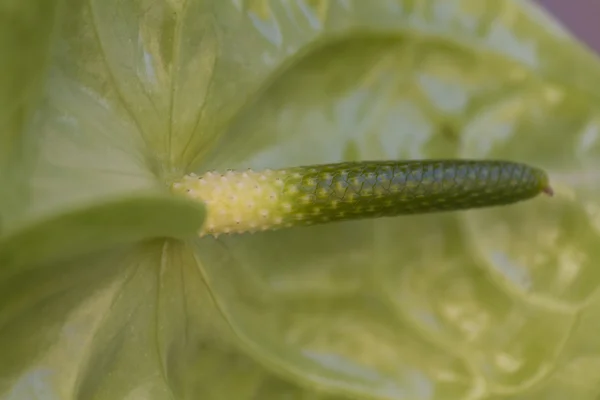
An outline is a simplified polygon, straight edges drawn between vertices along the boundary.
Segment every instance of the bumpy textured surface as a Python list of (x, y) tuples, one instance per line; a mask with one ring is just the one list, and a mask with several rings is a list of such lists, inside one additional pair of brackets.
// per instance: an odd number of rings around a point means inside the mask
[(284, 202), (283, 193), (289, 193), (284, 185), (285, 171), (281, 170), (256, 172), (249, 170), (242, 172), (229, 171), (223, 174), (211, 172), (198, 176), (193, 174), (185, 176), (183, 180), (173, 184), (173, 189), (203, 202), (207, 208), (207, 215), (201, 235), (208, 234), (218, 235), (222, 233), (238, 233), (274, 229), (284, 224), (289, 225), (290, 216), (293, 211), (292, 204)]
[(242, 172), (230, 171), (224, 174), (209, 172), (201, 176), (189, 175), (172, 186), (176, 190), (205, 203), (207, 207), (207, 219), (201, 234), (241, 233), (295, 226), (356, 219), (459, 210), (510, 204), (531, 198), (542, 192), (551, 193), (547, 176), (542, 170), (524, 164), (501, 161), (451, 160), (426, 160), (422, 161), (371, 161), (296, 167), (284, 170), (246, 171)]

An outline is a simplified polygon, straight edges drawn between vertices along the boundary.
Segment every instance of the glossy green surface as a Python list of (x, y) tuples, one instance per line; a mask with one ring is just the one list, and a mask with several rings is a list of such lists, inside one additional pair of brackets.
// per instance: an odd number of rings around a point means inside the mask
[[(600, 390), (600, 305), (597, 295), (600, 284), (600, 62), (528, 0), (308, 0), (291, 2), (264, 0), (41, 0), (0, 2), (0, 180), (1, 254), (9, 254), (0, 266), (0, 399), (146, 399), (269, 400), (273, 399), (484, 400), (597, 400)], [(256, 170), (348, 161), (459, 158), (520, 160), (548, 171), (556, 197), (485, 210), (364, 220), (221, 238), (197, 238), (204, 207), (169, 196), (170, 184), (188, 173), (251, 167)]]

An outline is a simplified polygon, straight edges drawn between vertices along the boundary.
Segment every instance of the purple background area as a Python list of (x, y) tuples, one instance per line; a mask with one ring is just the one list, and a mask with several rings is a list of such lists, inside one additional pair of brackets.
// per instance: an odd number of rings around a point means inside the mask
[(598, 52), (600, 53), (600, 0), (537, 0), (538, 3), (543, 5), (548, 10), (568, 28), (573, 34), (581, 39)]

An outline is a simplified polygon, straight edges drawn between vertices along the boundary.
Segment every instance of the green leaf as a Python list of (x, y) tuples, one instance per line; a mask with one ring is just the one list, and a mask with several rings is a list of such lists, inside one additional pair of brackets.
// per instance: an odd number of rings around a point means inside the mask
[[(598, 62), (549, 28), (535, 27), (537, 13), (528, 14), (514, 2), (486, 3), (476, 10), (490, 12), (480, 20), (479, 35), (466, 40), (460, 29), (469, 12), (454, 20), (439, 2), (422, 2), (405, 22), (413, 28), (408, 33), (398, 27), (383, 38), (376, 33), (339, 39), (314, 51), (290, 68), (235, 120), (218, 150), (203, 169), (243, 167), (263, 168), (354, 159), (424, 158), (435, 157), (506, 158), (538, 164), (551, 172), (557, 195), (552, 200), (542, 198), (514, 207), (441, 216), (401, 218), (302, 229), (250, 237), (232, 237), (221, 240), (237, 262), (226, 269), (209, 260), (206, 247), (196, 251), (223, 310), (247, 342), (248, 348), (301, 382), (331, 390), (381, 398), (428, 398), (433, 393), (444, 393), (441, 398), (457, 398), (484, 393), (508, 396), (542, 384), (565, 358), (564, 351), (580, 309), (588, 304), (600, 282), (597, 266), (600, 239), (595, 216), (599, 204), (596, 186), (589, 186), (597, 176), (600, 158), (598, 90), (566, 78), (563, 54), (576, 54), (591, 81), (598, 79)], [(418, 372), (431, 391), (423, 393), (401, 380), (409, 375), (402, 367), (405, 363)], [(444, 369), (431, 360), (419, 364), (430, 352), (470, 367)], [(411, 345), (414, 354), (402, 348), (408, 336), (425, 339), (424, 349)], [(386, 343), (378, 322), (395, 329), (396, 338)], [(445, 21), (451, 28), (444, 39), (432, 35)], [(396, 354), (391, 349), (401, 349), (391, 365), (381, 354)], [(386, 16), (381, 14), (373, 31), (385, 26)], [(337, 357), (335, 364), (325, 365), (320, 357)], [(365, 368), (359, 378), (348, 369)], [(258, 147), (250, 151), (242, 135)], [(232, 268), (241, 277), (239, 282), (230, 277)], [(398, 375), (383, 375), (388, 367)], [(376, 360), (359, 358), (367, 353)], [(320, 321), (315, 313), (328, 315)]]
[[(72, 399), (351, 399), (404, 400), (501, 399), (596, 398), (599, 393), (597, 323), (600, 304), (596, 299), (600, 204), (597, 181), (600, 161), (600, 62), (530, 1), (521, 0), (381, 0), (297, 1), (65, 0), (59, 32), (52, 39), (50, 68), (27, 122), (27, 158), (19, 159), (23, 191), (15, 193), (16, 207), (1, 206), (0, 277), (0, 394), (9, 399), (51, 398)], [(214, 239), (194, 237), (203, 219), (203, 207), (170, 196), (168, 184), (186, 172), (233, 168), (273, 168), (341, 160), (431, 157), (503, 157), (537, 165), (550, 171), (556, 195), (505, 208), (464, 213), (371, 220)]]
[(26, 156), (27, 141), (26, 134), (34, 104), (38, 100), (41, 93), (40, 86), (44, 79), (60, 1), (56, 0), (37, 0), (21, 4), (14, 1), (3, 1), (0, 5), (0, 185), (3, 189), (0, 198), (0, 234), (4, 228), (4, 220), (9, 211), (18, 207), (19, 197), (25, 188), (19, 183), (25, 173), (22, 167), (22, 158)]
[(4, 240), (0, 240), (0, 262), (4, 267), (0, 276), (18, 268), (43, 262), (47, 263), (101, 249), (158, 236), (181, 237), (193, 235), (200, 229), (203, 219), (203, 209), (201, 205), (173, 198), (154, 176), (133, 127), (119, 118), (115, 111), (57, 71), (53, 71), (44, 100), (37, 110), (37, 117), (33, 127), (37, 128), (36, 159), (29, 176), (28, 196), (23, 197), (23, 213), (15, 212), (5, 219), (8, 228)]
[(202, 225), (204, 214), (201, 205), (187, 201), (168, 197), (149, 196), (121, 200), (102, 204), (82, 210), (75, 210), (38, 223), (0, 241), (0, 265), (4, 266), (0, 273), (0, 279), (13, 270), (42, 263), (47, 264), (65, 258), (76, 256), (101, 249), (108, 249), (128, 243), (134, 243), (148, 238), (163, 237), (174, 237), (183, 238), (195, 235)]
[(320, 20), (330, 11), (325, 1), (314, 6), (271, 4), (267, 1), (240, 2), (236, 1), (199, 1), (109, 0), (91, 0), (91, 17), (108, 70), (125, 108), (131, 113), (147, 142), (166, 166), (179, 171), (199, 162), (239, 109), (254, 98), (265, 82), (273, 78), (277, 71), (298, 55), (306, 45), (323, 32)]

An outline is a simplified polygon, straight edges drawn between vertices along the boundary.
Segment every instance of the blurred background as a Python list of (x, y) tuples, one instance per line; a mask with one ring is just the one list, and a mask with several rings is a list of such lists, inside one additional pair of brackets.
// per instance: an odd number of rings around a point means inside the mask
[(577, 36), (598, 52), (600, 53), (600, 0), (537, 0), (537, 2), (543, 5), (567, 26)]

